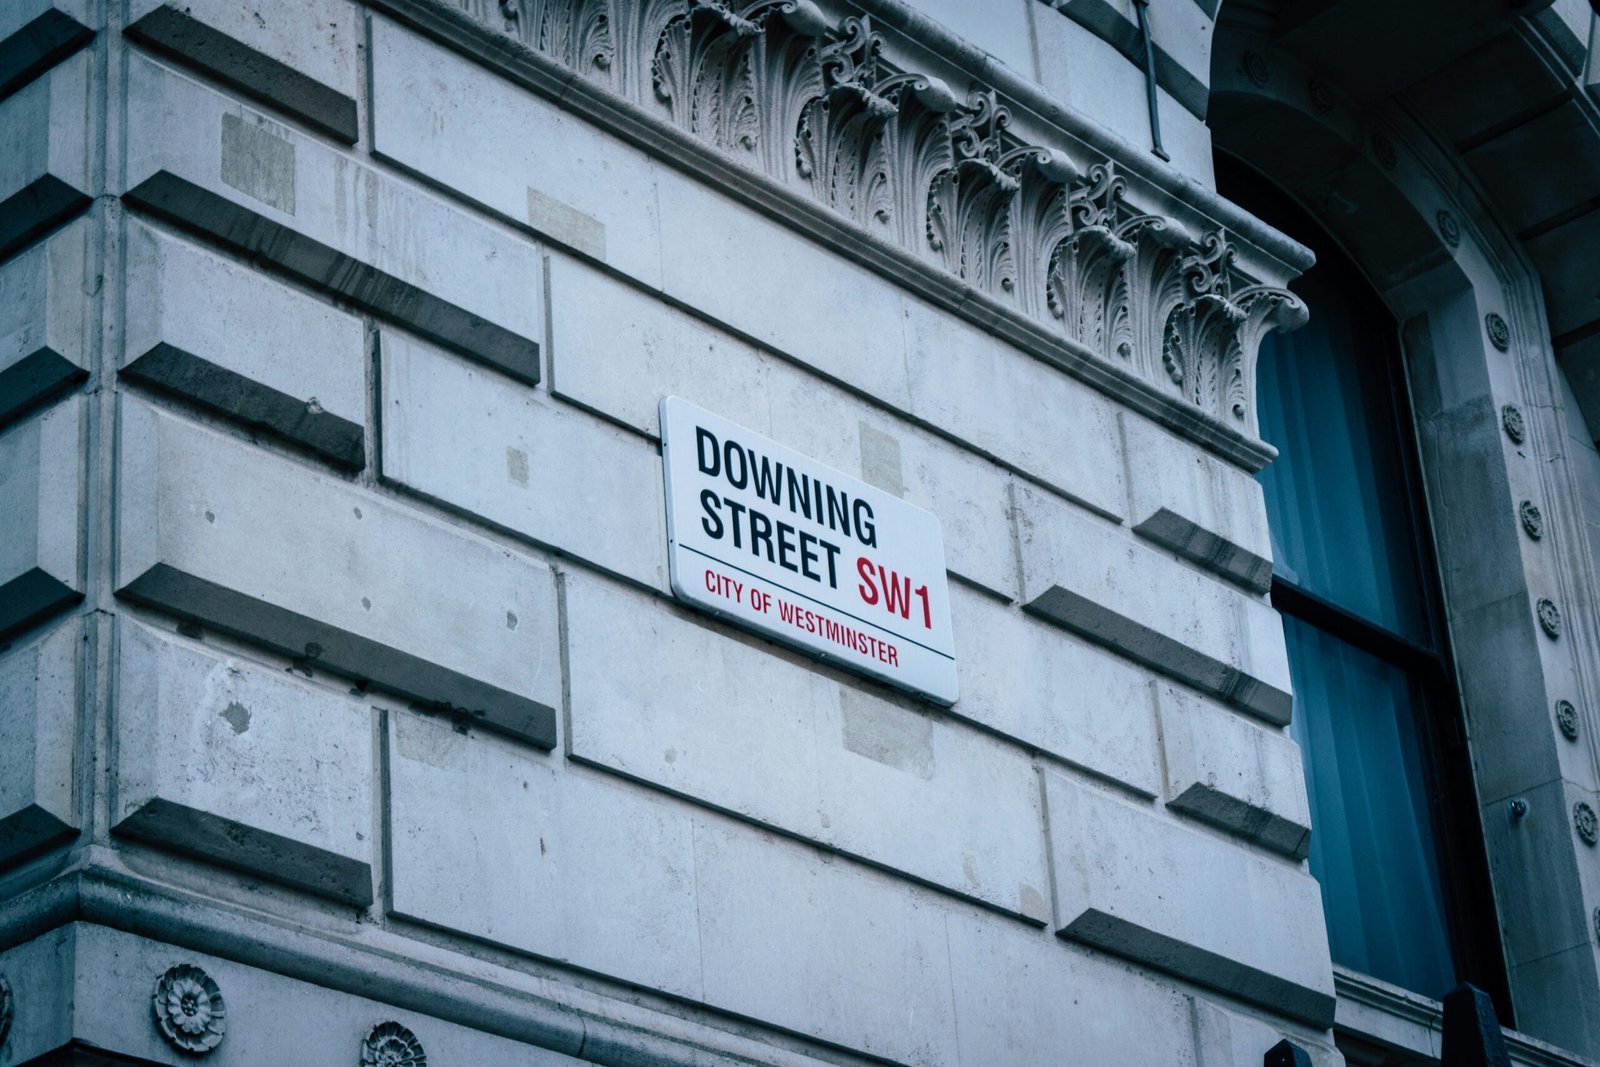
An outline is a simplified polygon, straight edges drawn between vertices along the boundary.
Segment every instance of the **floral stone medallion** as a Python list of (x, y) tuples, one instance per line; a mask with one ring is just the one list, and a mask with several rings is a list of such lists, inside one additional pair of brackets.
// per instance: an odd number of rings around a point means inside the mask
[(153, 996), (153, 1009), (158, 1028), (168, 1042), (182, 1051), (197, 1055), (209, 1053), (220, 1044), (226, 1034), (226, 1005), (217, 984), (201, 968), (187, 964), (181, 964), (170, 968), (157, 979)]

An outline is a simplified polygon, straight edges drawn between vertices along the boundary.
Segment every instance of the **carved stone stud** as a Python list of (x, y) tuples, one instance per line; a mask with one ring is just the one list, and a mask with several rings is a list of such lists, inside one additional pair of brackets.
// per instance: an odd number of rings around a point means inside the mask
[(3, 1048), (9, 1035), (14, 1013), (14, 996), (10, 985), (6, 977), (0, 974), (0, 1048)]
[(1510, 334), (1508, 325), (1503, 317), (1497, 313), (1491, 312), (1485, 316), (1485, 326), (1488, 337), (1492, 345), (1499, 351), (1508, 351), (1510, 346)]
[(1244, 72), (1251, 82), (1260, 87), (1265, 87), (1271, 79), (1271, 72), (1267, 60), (1257, 52), (1247, 51), (1241, 56), (1241, 65)]
[(1561, 611), (1554, 602), (1547, 598), (1541, 598), (1537, 603), (1536, 609), (1539, 622), (1541, 627), (1548, 636), (1553, 639), (1557, 638), (1562, 634), (1563, 622)]
[(1526, 430), (1524, 419), (1519, 409), (1511, 405), (1505, 405), (1502, 409), (1502, 425), (1507, 436), (1513, 443), (1520, 444), (1525, 440)]
[(1442, 209), (1436, 213), (1436, 223), (1440, 234), (1445, 243), (1452, 248), (1459, 246), (1461, 239), (1461, 231), (1455, 216), (1450, 211)]
[(1543, 524), (1542, 513), (1538, 507), (1530, 501), (1524, 499), (1519, 506), (1519, 517), (1523, 528), (1528, 536), (1533, 540), (1541, 540), (1543, 531)]
[(217, 984), (201, 968), (187, 964), (181, 964), (170, 968), (157, 979), (153, 996), (153, 1010), (158, 1028), (165, 1039), (181, 1051), (196, 1055), (208, 1054), (220, 1044), (226, 1034), (226, 1005)]
[(1316, 111), (1325, 114), (1331, 112), (1336, 107), (1336, 100), (1330, 87), (1320, 79), (1313, 78), (1308, 81), (1307, 87), (1310, 100)]
[(374, 1025), (363, 1040), (360, 1064), (364, 1067), (426, 1067), (426, 1054), (421, 1044), (412, 1031), (398, 1022), (388, 1021)]
[(1593, 846), (1600, 842), (1600, 821), (1592, 807), (1583, 801), (1578, 801), (1573, 808), (1573, 820), (1575, 831), (1585, 844)]
[(1570, 741), (1576, 741), (1579, 734), (1579, 728), (1577, 712), (1575, 707), (1570, 701), (1563, 699), (1558, 701), (1555, 706), (1556, 719), (1562, 735)]
[(1397, 164), (1397, 152), (1392, 142), (1383, 133), (1373, 133), (1370, 139), (1371, 147), (1375, 158), (1382, 167), (1387, 170), (1393, 170)]

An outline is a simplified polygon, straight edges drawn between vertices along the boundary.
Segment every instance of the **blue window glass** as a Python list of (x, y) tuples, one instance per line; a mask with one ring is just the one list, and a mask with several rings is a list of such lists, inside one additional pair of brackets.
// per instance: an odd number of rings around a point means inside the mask
[(1260, 179), (1219, 162), (1219, 185), (1249, 210), (1315, 248), (1319, 262), (1292, 286), (1312, 310), (1309, 324), (1290, 335), (1270, 334), (1261, 347), (1257, 383), (1261, 436), (1280, 451), (1261, 475), (1274, 553), (1272, 600), (1283, 616), (1295, 698), (1290, 734), (1300, 747), (1312, 813), (1309, 867), (1321, 886), (1332, 955), (1337, 964), (1437, 999), (1464, 979), (1489, 990), (1510, 1025), (1504, 971), (1459, 703), (1450, 666), (1407, 400), (1398, 325), (1365, 281), (1312, 220)]

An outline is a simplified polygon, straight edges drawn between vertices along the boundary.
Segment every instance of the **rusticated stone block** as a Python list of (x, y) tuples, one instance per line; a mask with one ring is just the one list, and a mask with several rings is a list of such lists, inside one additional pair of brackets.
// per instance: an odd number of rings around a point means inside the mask
[(91, 73), (91, 56), (81, 53), (65, 61), (0, 104), (0, 257), (5, 257), (89, 205), (91, 191), (89, 170), (91, 129), (89, 82)]
[(270, 4), (249, 6), (226, 0), (132, 0), (125, 32), (132, 38), (251, 97), (296, 116), (347, 144), (358, 138), (356, 95), (358, 91), (361, 15), (354, 5), (338, 0), (275, 0)]
[(1014, 606), (953, 584), (951, 591), (961, 697), (951, 712), (1092, 773), (1154, 798), (1161, 790), (1160, 750), (1149, 672), (1078, 636), (1023, 613)]
[(1261, 486), (1247, 473), (1162, 430), (1138, 415), (1125, 411), (1121, 415), (1129, 473), (1129, 517), (1137, 533), (1226, 578), (1262, 593), (1271, 586), (1272, 554)]
[(907, 297), (905, 331), (911, 414), (1098, 513), (1120, 519), (1128, 506), (1116, 405), (1084, 384), (993, 337), (976, 325)]
[(449, 724), (400, 710), (388, 713), (388, 808), (392, 912), (410, 919), (615, 976), (659, 990), (700, 999), (701, 982), (693, 821), (688, 808), (581, 769), (562, 768), (525, 750), (457, 731)]
[(662, 167), (656, 173), (662, 236), (663, 289), (668, 296), (828, 378), (844, 384), (900, 411), (909, 407), (903, 297), (897, 287), (876, 274), (833, 253), (770, 218), (681, 173)]
[(706, 1000), (743, 1016), (761, 1019), (898, 1064), (951, 1064), (959, 1061), (949, 927), (959, 919), (907, 883), (822, 857), (802, 846), (710, 818), (697, 821), (695, 843), (701, 921), (700, 940)]
[(116, 587), (119, 595), (245, 638), (305, 661), (461, 714), (544, 747), (553, 746), (560, 679), (554, 580), (548, 566), (430, 521), (379, 497), (125, 397), (120, 403)]
[(1086, 943), (1320, 1027), (1333, 1023), (1333, 979), (1318, 884), (1297, 865), (1258, 856), (1110, 797), (1050, 770), (1044, 776), (1055, 890), (1055, 923), (1058, 936)]
[(82, 398), (73, 398), (0, 434), (0, 536), (0, 640), (46, 618), (81, 599), (82, 592), (83, 406)]
[(667, 589), (665, 513), (661, 460), (650, 442), (461, 359), (391, 330), (381, 334), (382, 478), (568, 554), (657, 589)]
[(1303, 859), (1309, 846), (1311, 830), (1309, 806), (1297, 745), (1280, 731), (1263, 728), (1195, 694), (1164, 683), (1157, 686), (1162, 742), (1165, 756), (1167, 805), (1294, 859)]
[[(1195, 1064), (1195, 1043), (1190, 1010), (1191, 997), (1167, 980), (1097, 952), (1081, 950), (970, 908), (950, 913), (946, 921), (960, 1058), (948, 1061), (976, 1067), (1040, 1067), (1046, 1065), (1173, 1067)], [(1243, 1067), (1239, 1064), (1202, 1062), (1202, 1067)]]
[(365, 376), (363, 325), (356, 319), (261, 274), (130, 220), (126, 245), (128, 287), (122, 375), (182, 395), (212, 410), (300, 444), (345, 468), (359, 468), (364, 464)]
[(81, 624), (76, 618), (48, 632), (41, 640), (0, 654), (0, 864), (19, 858), (75, 834), (78, 825), (74, 800), (75, 743), (80, 689)]
[(87, 374), (87, 347), (90, 339), (92, 304), (87, 291), (92, 284), (89, 241), (93, 229), (89, 220), (82, 218), (0, 266), (0, 426)]
[(659, 289), (662, 275), (654, 163), (644, 152), (597, 129), (548, 101), (383, 18), (372, 17), (372, 139), (374, 153), (481, 205), (518, 227), (532, 230)]
[[(760, 646), (735, 641), (649, 596), (573, 573), (566, 584), (572, 756), (845, 852), (1039, 923), (1046, 921), (1047, 879), (1037, 778), (1026, 754), (962, 726), (848, 686)], [(616, 634), (631, 630), (628, 656), (618, 656)]]
[(752, 398), (765, 396), (776, 361), (758, 353), (755, 348), (630, 285), (562, 254), (550, 256), (551, 393), (648, 435), (659, 436), (659, 402), (666, 396), (677, 395), (768, 435), (771, 429), (762, 404), (751, 404)]
[(1278, 725), (1287, 724), (1291, 705), (1289, 671), (1280, 618), (1266, 601), (1176, 562), (1118, 530), (1019, 483), (1013, 489), (1025, 608)]
[(489, 227), (466, 213), (248, 109), (144, 57), (130, 54), (128, 61), (127, 200), (383, 316), (529, 383), (539, 380), (542, 274), (539, 259), (532, 245)]
[(0, 9), (0, 97), (8, 95), (93, 38), (89, 0), (8, 0)]
[(119, 626), (116, 700), (117, 762), (115, 832), (236, 868), (266, 878), (362, 906), (371, 903), (373, 773), (371, 713), (365, 702), (289, 679), (285, 674), (197, 648), (125, 620)]

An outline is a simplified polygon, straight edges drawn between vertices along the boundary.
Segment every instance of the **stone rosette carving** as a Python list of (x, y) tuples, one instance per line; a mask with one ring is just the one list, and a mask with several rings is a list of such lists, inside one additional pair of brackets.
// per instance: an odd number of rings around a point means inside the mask
[(1526, 427), (1524, 418), (1519, 409), (1511, 405), (1504, 405), (1501, 410), (1501, 420), (1503, 429), (1509, 439), (1516, 444), (1520, 444), (1524, 442), (1526, 435)]
[(1436, 224), (1441, 237), (1449, 247), (1454, 248), (1459, 246), (1462, 236), (1459, 224), (1453, 213), (1448, 210), (1442, 209), (1436, 213)]
[(1540, 626), (1549, 638), (1556, 639), (1561, 635), (1563, 627), (1563, 617), (1559, 608), (1550, 598), (1539, 598), (1536, 607), (1536, 612)]
[(0, 1048), (3, 1048), (9, 1035), (14, 1013), (14, 995), (10, 983), (4, 975), (0, 975)]
[(1259, 87), (1264, 87), (1271, 81), (1271, 69), (1266, 58), (1256, 51), (1245, 51), (1241, 57), (1241, 68), (1249, 80)]
[(1396, 149), (1392, 141), (1384, 133), (1373, 133), (1370, 137), (1370, 144), (1375, 160), (1386, 170), (1393, 170), (1398, 162)]
[(1502, 316), (1495, 312), (1488, 312), (1484, 319), (1487, 336), (1494, 348), (1503, 352), (1508, 351), (1510, 346), (1510, 333), (1508, 324)]
[(1543, 519), (1541, 510), (1529, 500), (1525, 500), (1520, 503), (1518, 511), (1521, 524), (1525, 532), (1531, 539), (1536, 541), (1542, 539), (1543, 529)]
[(226, 1032), (226, 1005), (217, 983), (201, 968), (188, 964), (180, 964), (170, 968), (156, 979), (153, 997), (153, 1011), (158, 1029), (167, 1042), (182, 1051), (194, 1055), (204, 1055), (215, 1049), (224, 1039)]
[(1563, 736), (1570, 741), (1576, 741), (1579, 735), (1579, 727), (1577, 711), (1572, 702), (1563, 699), (1556, 702), (1555, 709), (1555, 714), (1558, 726)]
[(1311, 78), (1307, 84), (1307, 89), (1310, 100), (1315, 110), (1324, 114), (1332, 112), (1336, 108), (1337, 101), (1329, 85), (1324, 81), (1318, 78)]
[(1572, 813), (1574, 829), (1582, 841), (1589, 846), (1595, 846), (1600, 840), (1600, 821), (1592, 807), (1583, 801), (1579, 801), (1573, 805)]
[[(1014, 132), (1011, 111), (992, 88), (977, 83), (954, 88), (931, 74), (898, 68), (886, 58), (885, 38), (868, 15), (830, 16), (811, 0), (458, 0), (469, 16), (625, 98), (723, 155), (846, 218), (865, 235), (896, 247), (1055, 334), (1083, 354), (1131, 374), (1230, 429), (1255, 436), (1254, 383), (1257, 349), (1267, 330), (1293, 330), (1307, 317), (1299, 298), (1248, 275), (1231, 234), (1197, 219), (1188, 226), (1130, 203), (1131, 183), (1112, 160), (1077, 142), (1059, 148), (1029, 143)], [(1258, 54), (1246, 64), (1258, 77), (1271, 75)]]
[(425, 1051), (413, 1032), (398, 1022), (386, 1021), (374, 1025), (363, 1040), (360, 1061), (361, 1067), (426, 1067), (427, 1061)]

